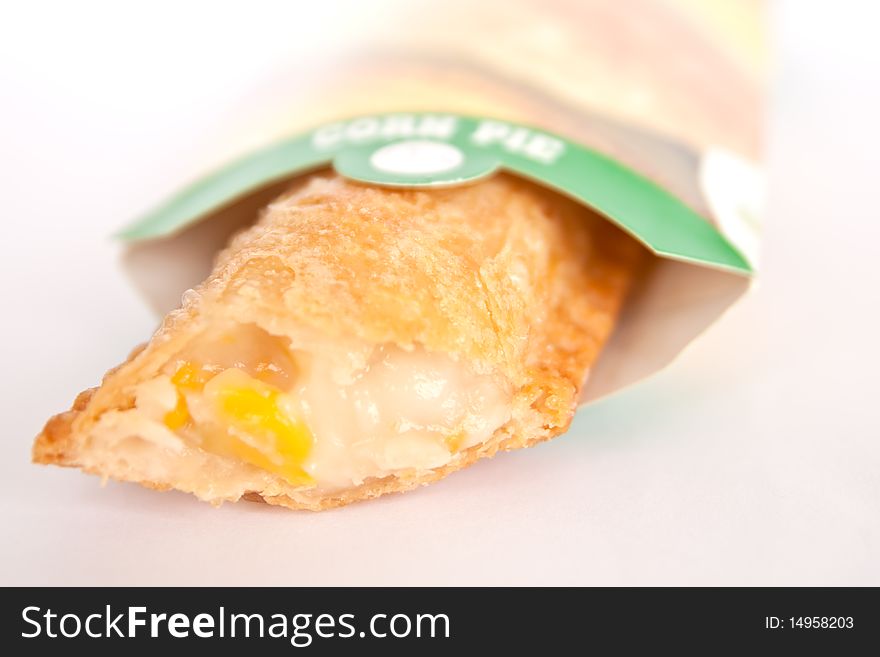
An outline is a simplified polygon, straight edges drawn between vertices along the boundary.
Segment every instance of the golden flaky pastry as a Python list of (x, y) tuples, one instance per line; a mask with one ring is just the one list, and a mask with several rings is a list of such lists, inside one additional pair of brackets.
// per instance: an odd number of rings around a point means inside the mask
[(51, 419), (34, 443), (34, 461), (76, 467), (87, 472), (157, 488), (184, 490), (214, 504), (246, 497), (292, 508), (323, 509), (429, 483), (496, 451), (529, 446), (562, 433), (570, 424), (582, 386), (610, 331), (641, 256), (642, 248), (609, 222), (568, 199), (507, 175), (448, 190), (400, 191), (360, 185), (327, 173), (302, 181), (266, 209), (257, 223), (233, 239), (205, 283), (185, 294), (182, 307), (168, 315), (148, 344), (107, 375), (99, 388), (80, 394), (72, 409)]

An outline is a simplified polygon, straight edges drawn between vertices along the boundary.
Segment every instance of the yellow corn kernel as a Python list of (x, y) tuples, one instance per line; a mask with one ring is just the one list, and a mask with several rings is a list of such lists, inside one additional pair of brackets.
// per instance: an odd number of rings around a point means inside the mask
[(211, 377), (212, 373), (202, 368), (196, 367), (192, 362), (184, 361), (171, 378), (171, 381), (176, 387), (189, 390), (201, 390)]
[(183, 394), (178, 389), (177, 394), (177, 400), (175, 408), (165, 414), (164, 418), (164, 422), (167, 427), (173, 431), (177, 430), (186, 424), (190, 418), (186, 400)]
[(228, 425), (229, 431), (224, 435), (213, 435), (206, 444), (207, 448), (229, 453), (260, 468), (280, 475), (292, 483), (299, 484), (311, 483), (312, 479), (301, 467), (311, 448), (313, 440), (310, 431), (304, 423), (286, 414), (279, 404), (281, 391), (273, 386), (258, 380), (237, 369), (229, 369), (213, 378), (205, 389), (205, 393), (213, 401), (217, 414)]

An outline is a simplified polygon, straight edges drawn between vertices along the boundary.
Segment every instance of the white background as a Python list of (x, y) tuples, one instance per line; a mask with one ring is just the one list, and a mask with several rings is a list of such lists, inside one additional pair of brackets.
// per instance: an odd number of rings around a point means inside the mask
[(876, 35), (880, 14), (869, 2), (787, 2), (773, 11), (777, 64), (768, 125), (770, 192), (764, 273), (754, 294), (666, 371), (648, 382), (581, 412), (568, 435), (544, 446), (487, 461), (421, 491), (318, 515), (245, 503), (213, 509), (186, 495), (111, 483), (103, 490), (94, 476), (29, 464), (30, 441), (50, 414), (59, 411), (151, 332), (156, 320), (119, 271), (119, 250), (106, 236), (200, 170), (201, 163), (245, 142), (219, 139), (248, 107), (250, 94), (286, 62), (308, 64), (379, 19), (370, 3), (239, 3), (236, 10), (217, 3), (98, 4), (34, 2), (0, 14), (0, 307), (3, 313), (0, 388), (3, 410), (0, 584), (880, 584), (880, 346), (880, 201), (880, 62)]

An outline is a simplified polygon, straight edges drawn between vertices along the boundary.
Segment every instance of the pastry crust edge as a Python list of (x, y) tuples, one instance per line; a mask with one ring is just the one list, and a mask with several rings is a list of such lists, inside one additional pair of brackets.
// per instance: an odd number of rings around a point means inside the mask
[[(405, 473), (370, 479), (358, 486), (316, 496), (312, 491), (304, 491), (304, 495), (264, 495), (255, 491), (247, 491), (239, 498), (253, 502), (261, 502), (294, 510), (320, 511), (345, 506), (352, 503), (369, 500), (390, 493), (402, 493), (437, 481), (481, 459), (494, 457), (498, 452), (530, 447), (553, 438), (565, 432), (572, 421), (576, 409), (572, 408), (566, 413), (560, 408), (555, 415), (553, 425), (549, 427), (544, 422), (548, 417), (536, 410), (529, 414), (537, 421), (521, 427), (517, 435), (512, 433), (509, 424), (501, 427), (485, 442), (463, 451), (451, 462), (438, 468), (417, 473)], [(87, 467), (76, 461), (77, 436), (73, 428), (74, 421), (85, 411), (100, 386), (82, 391), (75, 399), (70, 409), (51, 417), (33, 443), (32, 461), (37, 464), (76, 468), (103, 478), (133, 483), (158, 491), (174, 490), (172, 486), (142, 479), (121, 479)], [(125, 362), (107, 372), (105, 379), (136, 357), (146, 345), (142, 345), (133, 351)], [(222, 500), (211, 503), (218, 507)]]

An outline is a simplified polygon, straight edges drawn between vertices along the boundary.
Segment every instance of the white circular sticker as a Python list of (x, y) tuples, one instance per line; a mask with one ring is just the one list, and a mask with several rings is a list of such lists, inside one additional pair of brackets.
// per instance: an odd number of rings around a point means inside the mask
[(447, 172), (461, 165), (464, 160), (464, 155), (460, 149), (453, 145), (442, 142), (423, 140), (406, 140), (387, 145), (375, 151), (370, 158), (370, 165), (381, 172), (404, 175), (423, 175)]

